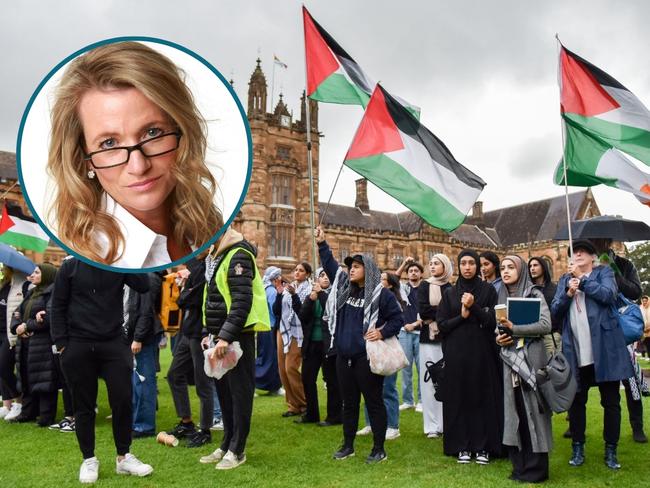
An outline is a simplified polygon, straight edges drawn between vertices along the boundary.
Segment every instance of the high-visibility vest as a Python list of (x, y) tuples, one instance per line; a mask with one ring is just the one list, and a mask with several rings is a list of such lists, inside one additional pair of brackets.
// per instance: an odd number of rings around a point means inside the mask
[[(251, 329), (255, 331), (270, 331), (270, 319), (266, 295), (262, 280), (256, 264), (255, 257), (250, 251), (242, 247), (235, 247), (229, 250), (217, 269), (214, 279), (217, 289), (223, 297), (226, 305), (226, 310), (229, 314), (232, 303), (232, 297), (229, 289), (228, 280), (228, 271), (232, 258), (237, 251), (242, 251), (248, 254), (252, 260), (254, 272), (253, 283), (253, 300), (251, 308), (244, 325), (244, 329)], [(210, 285), (208, 282), (204, 291), (204, 324), (205, 322), (205, 304), (207, 300), (207, 293)]]

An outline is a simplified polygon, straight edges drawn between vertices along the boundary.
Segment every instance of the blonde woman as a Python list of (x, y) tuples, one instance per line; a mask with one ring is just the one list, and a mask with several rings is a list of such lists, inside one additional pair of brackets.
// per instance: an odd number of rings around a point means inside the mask
[(47, 217), (61, 241), (84, 257), (103, 264), (129, 268), (137, 268), (164, 265), (181, 258), (207, 242), (223, 224), (222, 214), (212, 201), (218, 185), (205, 163), (206, 143), (206, 124), (195, 105), (192, 94), (184, 82), (181, 70), (169, 59), (155, 50), (136, 42), (118, 42), (93, 49), (72, 61), (64, 73), (56, 91), (51, 115), (52, 129), (47, 168), (58, 186)]

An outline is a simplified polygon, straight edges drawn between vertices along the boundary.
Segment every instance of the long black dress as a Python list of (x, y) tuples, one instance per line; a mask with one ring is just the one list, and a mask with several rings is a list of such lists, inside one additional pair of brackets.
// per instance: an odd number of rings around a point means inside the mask
[[(471, 280), (466, 280), (460, 276), (456, 284), (444, 291), (437, 313), (438, 325), (442, 335), (442, 347), (445, 360), (444, 399), (443, 403), (444, 451), (446, 455), (455, 456), (462, 451), (472, 452), (487, 451), (493, 456), (501, 456), (503, 424), (502, 389), (502, 378), (494, 332), (496, 325), (493, 307), (497, 302), (497, 293), (490, 283), (482, 282), (478, 276)], [(466, 319), (461, 316), (461, 298), (464, 292), (473, 293), (476, 302), (470, 309), (470, 315)]]

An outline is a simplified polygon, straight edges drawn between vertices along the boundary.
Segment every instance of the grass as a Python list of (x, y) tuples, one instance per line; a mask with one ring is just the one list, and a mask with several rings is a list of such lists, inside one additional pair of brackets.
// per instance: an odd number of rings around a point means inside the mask
[[(131, 451), (142, 460), (155, 466), (153, 475), (147, 478), (126, 478), (115, 474), (112, 435), (105, 389), (102, 384), (100, 390), (96, 453), (101, 462), (99, 487), (133, 486), (138, 487), (185, 486), (196, 488), (205, 486), (252, 487), (286, 486), (291, 487), (380, 487), (457, 486), (485, 487), (520, 486), (508, 480), (510, 465), (507, 460), (495, 460), (489, 466), (457, 465), (456, 460), (442, 455), (442, 439), (426, 439), (422, 432), (421, 415), (411, 410), (402, 413), (400, 421), (401, 438), (385, 443), (389, 459), (378, 466), (365, 466), (364, 460), (371, 447), (371, 437), (359, 437), (356, 442), (357, 457), (338, 462), (331, 459), (331, 455), (338, 446), (342, 436), (340, 427), (320, 428), (313, 425), (297, 425), (279, 415), (286, 410), (283, 399), (261, 395), (255, 399), (252, 428), (247, 447), (248, 462), (234, 471), (216, 471), (213, 465), (198, 464), (198, 458), (219, 446), (216, 441), (202, 449), (172, 448), (159, 445), (151, 438), (134, 440)], [(77, 479), (81, 457), (74, 435), (41, 429), (32, 424), (9, 424), (0, 421), (0, 487), (56, 487), (79, 486)], [(545, 486), (566, 488), (578, 486), (600, 487), (636, 485), (650, 479), (649, 444), (635, 444), (631, 439), (631, 433), (623, 398), (622, 403), (623, 416), (618, 457), (624, 468), (617, 472), (610, 471), (603, 465), (602, 416), (597, 389), (592, 389), (588, 407), (587, 462), (582, 468), (569, 468), (570, 441), (561, 437), (567, 426), (564, 415), (554, 416), (554, 435), (556, 444), (550, 458), (550, 480)], [(157, 430), (169, 429), (177, 422), (168, 385), (163, 378), (170, 362), (170, 353), (166, 349), (161, 355), (163, 371), (159, 376), (159, 409), (157, 417)], [(193, 411), (198, 415), (198, 401), (192, 390), (191, 394)], [(644, 398), (646, 412), (650, 411), (648, 399)]]

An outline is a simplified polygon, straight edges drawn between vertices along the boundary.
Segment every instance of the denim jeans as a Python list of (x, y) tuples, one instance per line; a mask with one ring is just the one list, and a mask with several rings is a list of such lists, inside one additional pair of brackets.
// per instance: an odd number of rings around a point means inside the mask
[[(399, 429), (399, 398), (396, 384), (397, 380), (397, 373), (393, 374), (394, 375), (384, 377), (383, 390), (383, 399), (387, 416), (387, 428)], [(364, 405), (365, 425), (370, 425), (370, 423), (367, 409)]]
[(213, 418), (216, 420), (221, 420), (222, 418), (221, 406), (220, 405), (218, 396), (217, 391), (216, 382), (214, 385), (214, 401)]
[[(413, 386), (413, 364), (417, 369), (419, 379), (421, 372), (419, 362), (419, 333), (409, 333), (402, 329), (399, 334), (399, 341), (410, 364), (402, 370), (402, 402), (408, 404), (414, 405)], [(421, 402), (421, 392), (418, 385), (418, 403)]]
[[(141, 350), (135, 357), (137, 365), (132, 377), (133, 392), (132, 396), (133, 406), (133, 429), (134, 431), (155, 433), (155, 423), (157, 394), (156, 373), (155, 368), (157, 344), (155, 341), (150, 344), (143, 344)], [(144, 381), (141, 381), (139, 375), (144, 376)]]

